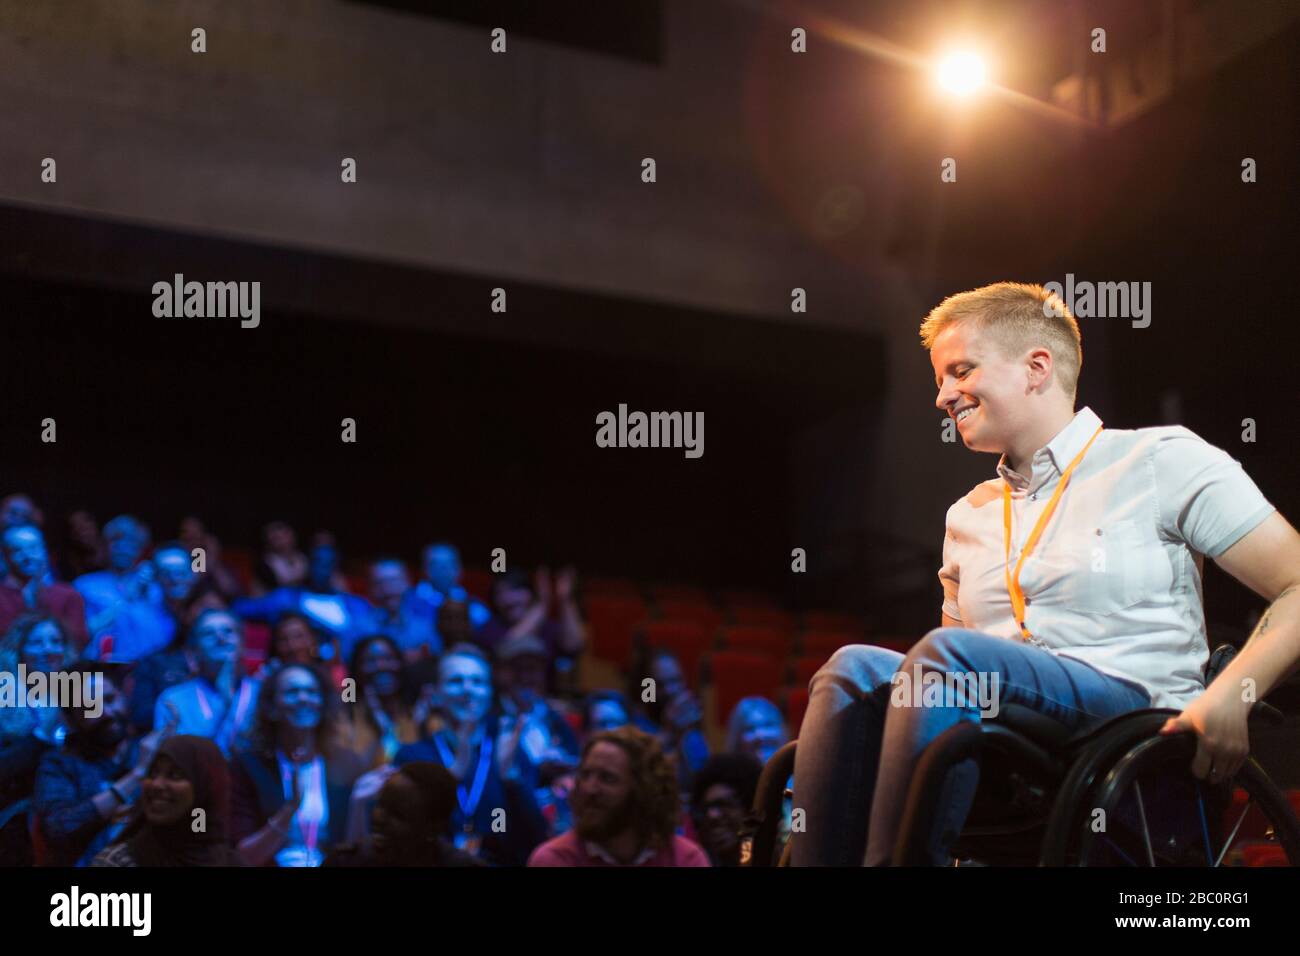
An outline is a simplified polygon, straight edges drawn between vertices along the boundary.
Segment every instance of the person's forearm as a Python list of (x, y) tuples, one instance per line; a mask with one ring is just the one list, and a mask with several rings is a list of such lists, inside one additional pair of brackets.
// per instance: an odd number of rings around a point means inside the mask
[[(102, 819), (108, 819), (122, 806), (131, 804), (138, 795), (143, 774), (137, 769), (133, 769), (113, 783), (113, 789), (106, 789), (92, 798), (92, 803)], [(119, 793), (122, 799), (117, 798)]]
[(1264, 613), (1247, 642), (1211, 687), (1217, 692), (1239, 698), (1248, 703), (1262, 699), (1300, 666), (1300, 586), (1293, 585), (1284, 589)]
[(262, 828), (238, 843), (238, 854), (246, 866), (265, 866), (285, 844), (288, 838), (287, 824), (279, 824), (274, 816)]
[(560, 622), (561, 626), (560, 635), (560, 649), (565, 653), (571, 655), (577, 655), (583, 650), (586, 640), (585, 627), (575, 601), (568, 599), (562, 602)]
[(516, 624), (507, 631), (506, 638), (511, 638), (526, 634), (536, 634), (547, 615), (547, 606), (539, 601), (529, 608)]

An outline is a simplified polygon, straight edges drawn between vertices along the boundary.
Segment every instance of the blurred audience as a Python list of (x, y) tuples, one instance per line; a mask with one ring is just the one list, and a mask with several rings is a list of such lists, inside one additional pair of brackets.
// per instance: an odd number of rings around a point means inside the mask
[[(68, 732), (61, 748), (47, 750), (37, 768), (32, 810), (43, 849), (37, 855), (38, 865), (55, 866), (85, 865), (118, 834), (123, 813), (133, 807), (155, 750), (172, 729), (164, 725), (136, 742), (128, 737), (126, 700), (108, 666), (80, 662), (68, 670), (82, 679), (87, 692), (81, 701), (66, 703), (61, 714)], [(97, 705), (87, 710), (85, 705), (92, 700)]]
[(57, 619), (71, 643), (73, 655), (80, 655), (88, 640), (85, 603), (76, 589), (66, 584), (53, 581), (43, 534), (35, 524), (9, 524), (0, 533), (0, 550), (4, 555), (10, 583), (0, 586), (0, 632), (7, 631), (18, 617), (27, 613), (38, 612)]
[(485, 865), (481, 860), (457, 848), (446, 838), (457, 803), (457, 781), (443, 765), (430, 762), (414, 760), (389, 774), (380, 790), (372, 813), (369, 838), (363, 843), (340, 846), (325, 861), (325, 866), (370, 867), (473, 867)]
[(747, 753), (726, 753), (711, 756), (695, 776), (692, 785), (690, 810), (694, 829), (713, 867), (734, 867), (740, 864), (740, 831), (745, 817), (753, 802), (762, 768), (757, 758)]
[[(60, 710), (53, 702), (30, 700), (26, 682), (16, 682), (16, 698), (11, 706), (0, 707), (0, 866), (25, 866), (33, 863), (28, 821), (37, 768), (43, 755), (61, 743), (65, 730)], [(0, 674), (19, 674), (21, 666), (29, 674), (37, 672), (49, 675), (61, 670), (70, 656), (69, 642), (59, 620), (46, 616), (33, 614), (18, 618), (0, 641)]]
[(337, 700), (329, 677), (318, 667), (289, 663), (265, 678), (257, 702), (255, 728), (248, 746), (235, 751), (232, 757), (232, 835), (244, 864), (253, 866), (306, 867), (319, 866), (332, 845), (343, 842), (351, 789), (364, 768), (354, 754), (338, 745), (335, 725)]
[(173, 720), (178, 733), (202, 736), (213, 740), (224, 753), (229, 754), (250, 728), (255, 712), (260, 680), (244, 674), (241, 660), (242, 644), (242, 626), (235, 616), (226, 611), (214, 609), (202, 612), (195, 621), (190, 634), (189, 649), (193, 656), (196, 676), (166, 689), (158, 696), (154, 720), (155, 728)]
[(725, 751), (734, 754), (746, 754), (754, 757), (762, 764), (766, 764), (780, 747), (790, 740), (783, 716), (775, 703), (763, 697), (746, 697), (737, 703), (728, 719)]
[(403, 608), (410, 618), (426, 622), (433, 632), (428, 635), (429, 652), (436, 657), (443, 649), (468, 638), (463, 634), (452, 636), (441, 632), (439, 612), (450, 602), (463, 606), (469, 630), (475, 631), (485, 626), (492, 616), (485, 605), (471, 596), (460, 584), (462, 568), (459, 552), (453, 545), (445, 542), (436, 542), (426, 547), (423, 554), (424, 577), (403, 597)]
[(411, 761), (432, 761), (449, 769), (457, 782), (458, 805), (452, 819), (452, 839), (456, 847), (496, 865), (521, 865), (546, 833), (546, 825), (536, 801), (537, 771), (519, 741), (526, 724), (517, 720), (512, 730), (498, 736), (498, 721), (491, 712), (493, 692), (491, 667), (483, 651), (473, 645), (455, 645), (441, 658), (435, 700), (438, 711), (424, 739), (400, 749), (394, 761), (398, 768)]
[(344, 745), (356, 755), (367, 771), (392, 763), (400, 747), (420, 740), (422, 726), (429, 716), (434, 691), (432, 686), (426, 687), (414, 705), (408, 706), (401, 695), (401, 676), (402, 660), (396, 643), (388, 635), (376, 634), (361, 640), (356, 646), (349, 670), (355, 682), (353, 699), (344, 696), (345, 708), (342, 723)]
[(230, 807), (230, 775), (224, 756), (212, 741), (198, 736), (176, 735), (161, 742), (140, 783), (141, 795), (122, 832), (89, 863), (93, 867), (188, 867), (240, 865), (240, 859), (228, 843)]
[(62, 565), (67, 580), (73, 580), (88, 573), (105, 570), (108, 566), (108, 550), (97, 521), (89, 511), (79, 510), (69, 515), (67, 523), (67, 546), (64, 552)]
[[(703, 710), (698, 700), (688, 687), (680, 664), (675, 656), (666, 650), (651, 648), (642, 654), (640, 661), (632, 667), (630, 674), (630, 697), (640, 702), (640, 712), (634, 716), (634, 722), (640, 729), (656, 734), (665, 751), (677, 758), (682, 788), (688, 787), (690, 778), (702, 766), (710, 751), (702, 730)], [(653, 682), (648, 686), (643, 683), (647, 677)]]
[(254, 596), (260, 596), (278, 588), (296, 588), (305, 585), (308, 574), (308, 559), (298, 548), (296, 534), (286, 522), (276, 520), (267, 524), (263, 530), (264, 549), (260, 560), (254, 569), (252, 589)]

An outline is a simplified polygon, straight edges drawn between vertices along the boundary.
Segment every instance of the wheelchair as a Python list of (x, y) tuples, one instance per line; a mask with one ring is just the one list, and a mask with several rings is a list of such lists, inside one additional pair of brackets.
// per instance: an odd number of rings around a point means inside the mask
[[(1020, 866), (1218, 866), (1240, 862), (1233, 845), (1246, 833), (1263, 838), (1251, 846), (1272, 864), (1300, 865), (1300, 823), (1285, 794), (1250, 756), (1233, 778), (1212, 785), (1193, 776), (1189, 768), (1197, 745), (1193, 734), (1159, 735), (1159, 730), (1176, 709), (1144, 709), (1123, 714), (1083, 731), (1072, 731), (1051, 718), (1021, 705), (1005, 704), (994, 719), (956, 724), (934, 740), (922, 754), (909, 790), (901, 830), (890, 861), (893, 866), (929, 866), (928, 852), (943, 784), (950, 769), (971, 758), (981, 770), (973, 805), (960, 834), (942, 834), (957, 865)], [(743, 866), (789, 866), (790, 842), (781, 849), (777, 839), (798, 741), (787, 743), (766, 763), (741, 837)], [(1207, 687), (1236, 653), (1234, 646), (1224, 644), (1211, 655), (1206, 668)], [(1261, 701), (1252, 707), (1251, 722), (1281, 723), (1282, 712)]]

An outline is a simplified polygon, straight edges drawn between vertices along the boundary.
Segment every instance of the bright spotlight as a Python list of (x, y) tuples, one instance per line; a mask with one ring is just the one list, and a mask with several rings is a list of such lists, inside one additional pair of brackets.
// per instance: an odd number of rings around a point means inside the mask
[(938, 65), (937, 78), (940, 88), (958, 96), (970, 96), (984, 84), (986, 79), (986, 67), (984, 61), (979, 55), (972, 52), (956, 52), (943, 56)]

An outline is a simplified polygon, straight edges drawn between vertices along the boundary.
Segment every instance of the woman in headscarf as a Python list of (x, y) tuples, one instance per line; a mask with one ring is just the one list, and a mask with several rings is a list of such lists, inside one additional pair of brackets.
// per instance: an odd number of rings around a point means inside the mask
[(132, 867), (238, 866), (241, 861), (228, 844), (230, 801), (230, 776), (226, 762), (218, 746), (208, 738), (179, 734), (162, 741), (141, 784), (141, 798), (128, 825), (115, 842), (100, 852), (90, 865), (100, 867)]

